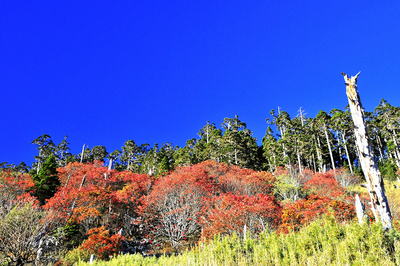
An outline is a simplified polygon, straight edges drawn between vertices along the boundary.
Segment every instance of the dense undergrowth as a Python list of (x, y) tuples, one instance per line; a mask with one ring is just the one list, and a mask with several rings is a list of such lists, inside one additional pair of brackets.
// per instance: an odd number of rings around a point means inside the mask
[[(42, 206), (30, 189), (34, 184), (29, 174), (17, 174), (5, 171), (0, 171), (0, 264), (13, 265), (39, 264), (78, 265), (89, 261), (90, 255), (96, 255), (98, 265), (106, 264), (108, 260), (111, 265), (221, 265), (314, 265), (318, 264), (355, 265), (391, 264), (399, 263), (399, 243), (397, 231), (381, 232), (380, 223), (374, 224), (373, 215), (369, 212), (367, 221), (361, 226), (355, 223), (354, 195), (358, 194), (367, 206), (369, 199), (366, 189), (359, 186), (361, 180), (344, 169), (320, 173), (297, 167), (277, 168), (273, 173), (242, 168), (214, 161), (207, 161), (190, 166), (181, 167), (157, 177), (125, 171), (110, 170), (101, 163), (72, 163), (57, 169), (60, 185), (52, 196)], [(398, 183), (385, 180), (385, 185), (394, 220), (395, 227), (399, 229), (400, 207)], [(158, 258), (154, 256), (165, 253), (181, 255)], [(138, 253), (134, 255), (116, 256), (123, 253)], [(127, 248), (132, 244), (136, 246), (134, 251)], [(147, 249), (137, 248), (144, 243)]]
[[(121, 255), (109, 261), (96, 261), (91, 265), (400, 265), (400, 235), (398, 231), (394, 230), (389, 233), (383, 232), (379, 224), (371, 224), (366, 221), (361, 226), (355, 221), (348, 224), (341, 224), (335, 221), (332, 216), (327, 216), (314, 222), (296, 232), (292, 232), (288, 234), (280, 234), (276, 232), (262, 233), (259, 238), (241, 237), (235, 234), (225, 237), (215, 236), (212, 241), (202, 242), (195, 248), (178, 256), (163, 256), (159, 258), (153, 257), (144, 258), (140, 255)], [(76, 265), (90, 265), (86, 262), (80, 261)]]

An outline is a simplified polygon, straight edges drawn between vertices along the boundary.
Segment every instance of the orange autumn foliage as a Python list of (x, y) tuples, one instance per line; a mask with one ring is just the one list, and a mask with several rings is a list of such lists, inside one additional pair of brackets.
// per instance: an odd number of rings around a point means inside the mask
[(67, 220), (71, 219), (85, 228), (85, 233), (95, 226), (110, 224), (116, 230), (120, 227), (126, 228), (128, 233), (133, 230), (131, 225), (137, 217), (136, 208), (141, 196), (147, 192), (151, 185), (152, 180), (149, 176), (145, 175), (136, 174), (129, 171), (119, 172), (112, 170), (110, 171), (99, 162), (84, 164), (76, 163), (71, 163), (64, 167), (57, 169), (60, 176), (61, 186), (57, 193), (47, 202), (44, 208), (53, 210), (58, 213), (58, 219), (61, 224), (65, 224)]
[(212, 161), (206, 161), (195, 165), (179, 168), (165, 176), (159, 178), (154, 184), (153, 189), (149, 195), (143, 199), (141, 215), (145, 221), (149, 238), (165, 237), (174, 246), (179, 246), (179, 242), (199, 232), (201, 227), (203, 231), (203, 237), (208, 237), (218, 233), (224, 233), (241, 232), (246, 223), (251, 233), (256, 234), (264, 230), (278, 227), (281, 207), (272, 195), (273, 184), (277, 179), (270, 173), (251, 170)]
[(342, 201), (326, 197), (314, 195), (310, 195), (307, 199), (300, 200), (293, 203), (289, 203), (284, 206), (282, 213), (282, 219), (279, 231), (284, 232), (288, 232), (293, 230), (297, 230), (313, 221), (319, 217), (324, 214), (333, 214), (336, 220), (340, 222), (352, 220), (355, 216), (355, 212), (353, 204), (348, 204)]
[(277, 228), (281, 214), (281, 207), (272, 195), (258, 194), (254, 196), (242, 195), (234, 195), (230, 193), (224, 193), (219, 196), (209, 199), (209, 203), (203, 208), (203, 216), (200, 217), (200, 223), (203, 229), (202, 236), (204, 238), (209, 239), (216, 234), (231, 234), (233, 233), (242, 234), (245, 225), (252, 236), (256, 235), (265, 230)]
[(34, 205), (32, 207), (38, 207), (39, 203), (36, 198), (32, 196), (29, 192), (30, 188), (34, 186), (34, 182), (32, 180), (30, 175), (26, 173), (20, 174), (10, 172), (12, 171), (4, 170), (0, 172), (0, 207), (7, 212), (11, 210), (14, 206), (22, 202), (28, 202)]
[(265, 194), (271, 194), (274, 182), (276, 182), (276, 178), (270, 173), (263, 171), (259, 172), (249, 169), (240, 168), (239, 166), (231, 165), (230, 166), (225, 163), (220, 163), (209, 160), (196, 165), (196, 167), (199, 167), (205, 170), (209, 176), (213, 179), (217, 189), (221, 193), (226, 193), (231, 192), (235, 194), (246, 195), (254, 195), (262, 193)]
[(209, 176), (205, 170), (197, 166), (180, 167), (168, 175), (161, 177), (156, 181), (150, 194), (142, 199), (141, 215), (146, 229), (146, 237), (150, 239), (164, 239), (170, 243), (172, 247), (176, 248), (180, 246), (182, 242), (200, 230), (197, 221), (205, 202), (204, 199), (212, 196), (216, 189), (214, 180)]
[(122, 242), (124, 238), (121, 234), (110, 235), (110, 232), (104, 226), (97, 228), (93, 228), (89, 230), (88, 235), (90, 235), (88, 239), (81, 244), (79, 248), (83, 250), (88, 250), (90, 253), (95, 254), (98, 259), (103, 260), (108, 260), (112, 256), (119, 253), (120, 250), (121, 252)]
[(332, 171), (324, 173), (315, 173), (311, 179), (305, 183), (304, 189), (308, 191), (313, 194), (325, 197), (334, 198), (340, 198), (344, 196), (345, 192), (344, 188), (341, 186), (335, 178), (335, 173)]

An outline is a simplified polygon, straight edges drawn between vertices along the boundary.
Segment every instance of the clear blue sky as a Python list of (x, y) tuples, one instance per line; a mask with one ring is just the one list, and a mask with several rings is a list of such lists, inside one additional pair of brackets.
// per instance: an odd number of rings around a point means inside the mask
[(224, 118), (238, 115), (260, 141), (265, 133), (270, 110), (279, 106), (293, 117), (301, 106), (313, 118), (321, 108), (328, 112), (333, 108), (343, 109), (347, 104), (342, 72), (353, 75), (362, 70), (358, 83), (362, 101), (367, 111), (372, 111), (383, 97), (393, 105), (399, 106), (400, 72), (400, 2), (394, 1), (0, 1), (0, 87), (2, 98), (0, 109), (2, 120), (0, 134), (0, 161), (17, 164), (24, 160), (30, 166), (37, 152), (30, 142), (42, 134), (49, 134), (57, 145), (68, 134), (72, 153), (78, 153), (85, 142), (88, 146), (104, 145), (109, 153), (120, 148), (126, 140), (133, 139), (137, 144), (169, 142), (184, 147), (186, 140), (195, 137), (208, 120), (219, 126)]

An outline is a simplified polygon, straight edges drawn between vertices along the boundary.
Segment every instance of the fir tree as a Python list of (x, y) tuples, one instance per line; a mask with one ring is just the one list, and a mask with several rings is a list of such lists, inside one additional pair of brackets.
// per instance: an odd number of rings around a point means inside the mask
[(37, 197), (41, 205), (45, 204), (45, 200), (51, 198), (55, 193), (60, 185), (59, 177), (57, 175), (57, 164), (55, 156), (52, 153), (42, 165), (40, 169), (36, 175), (36, 173), (32, 174), (32, 179), (35, 184), (33, 188), (33, 195)]

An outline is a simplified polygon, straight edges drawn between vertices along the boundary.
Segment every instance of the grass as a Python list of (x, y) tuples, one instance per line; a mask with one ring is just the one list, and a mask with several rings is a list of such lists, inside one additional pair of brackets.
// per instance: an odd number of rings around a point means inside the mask
[[(262, 234), (259, 239), (246, 238), (242, 239), (235, 235), (223, 238), (216, 236), (213, 240), (206, 243), (200, 243), (197, 247), (178, 256), (167, 257), (163, 256), (159, 258), (151, 257), (145, 258), (140, 255), (121, 255), (109, 261), (96, 261), (91, 265), (214, 265), (346, 265), (400, 265), (400, 235), (396, 230), (384, 233), (379, 224), (366, 224), (360, 225), (354, 221), (349, 224), (338, 224), (329, 216), (309, 224), (298, 232), (285, 235), (274, 232)], [(90, 265), (86, 262), (80, 261), (75, 265)]]

